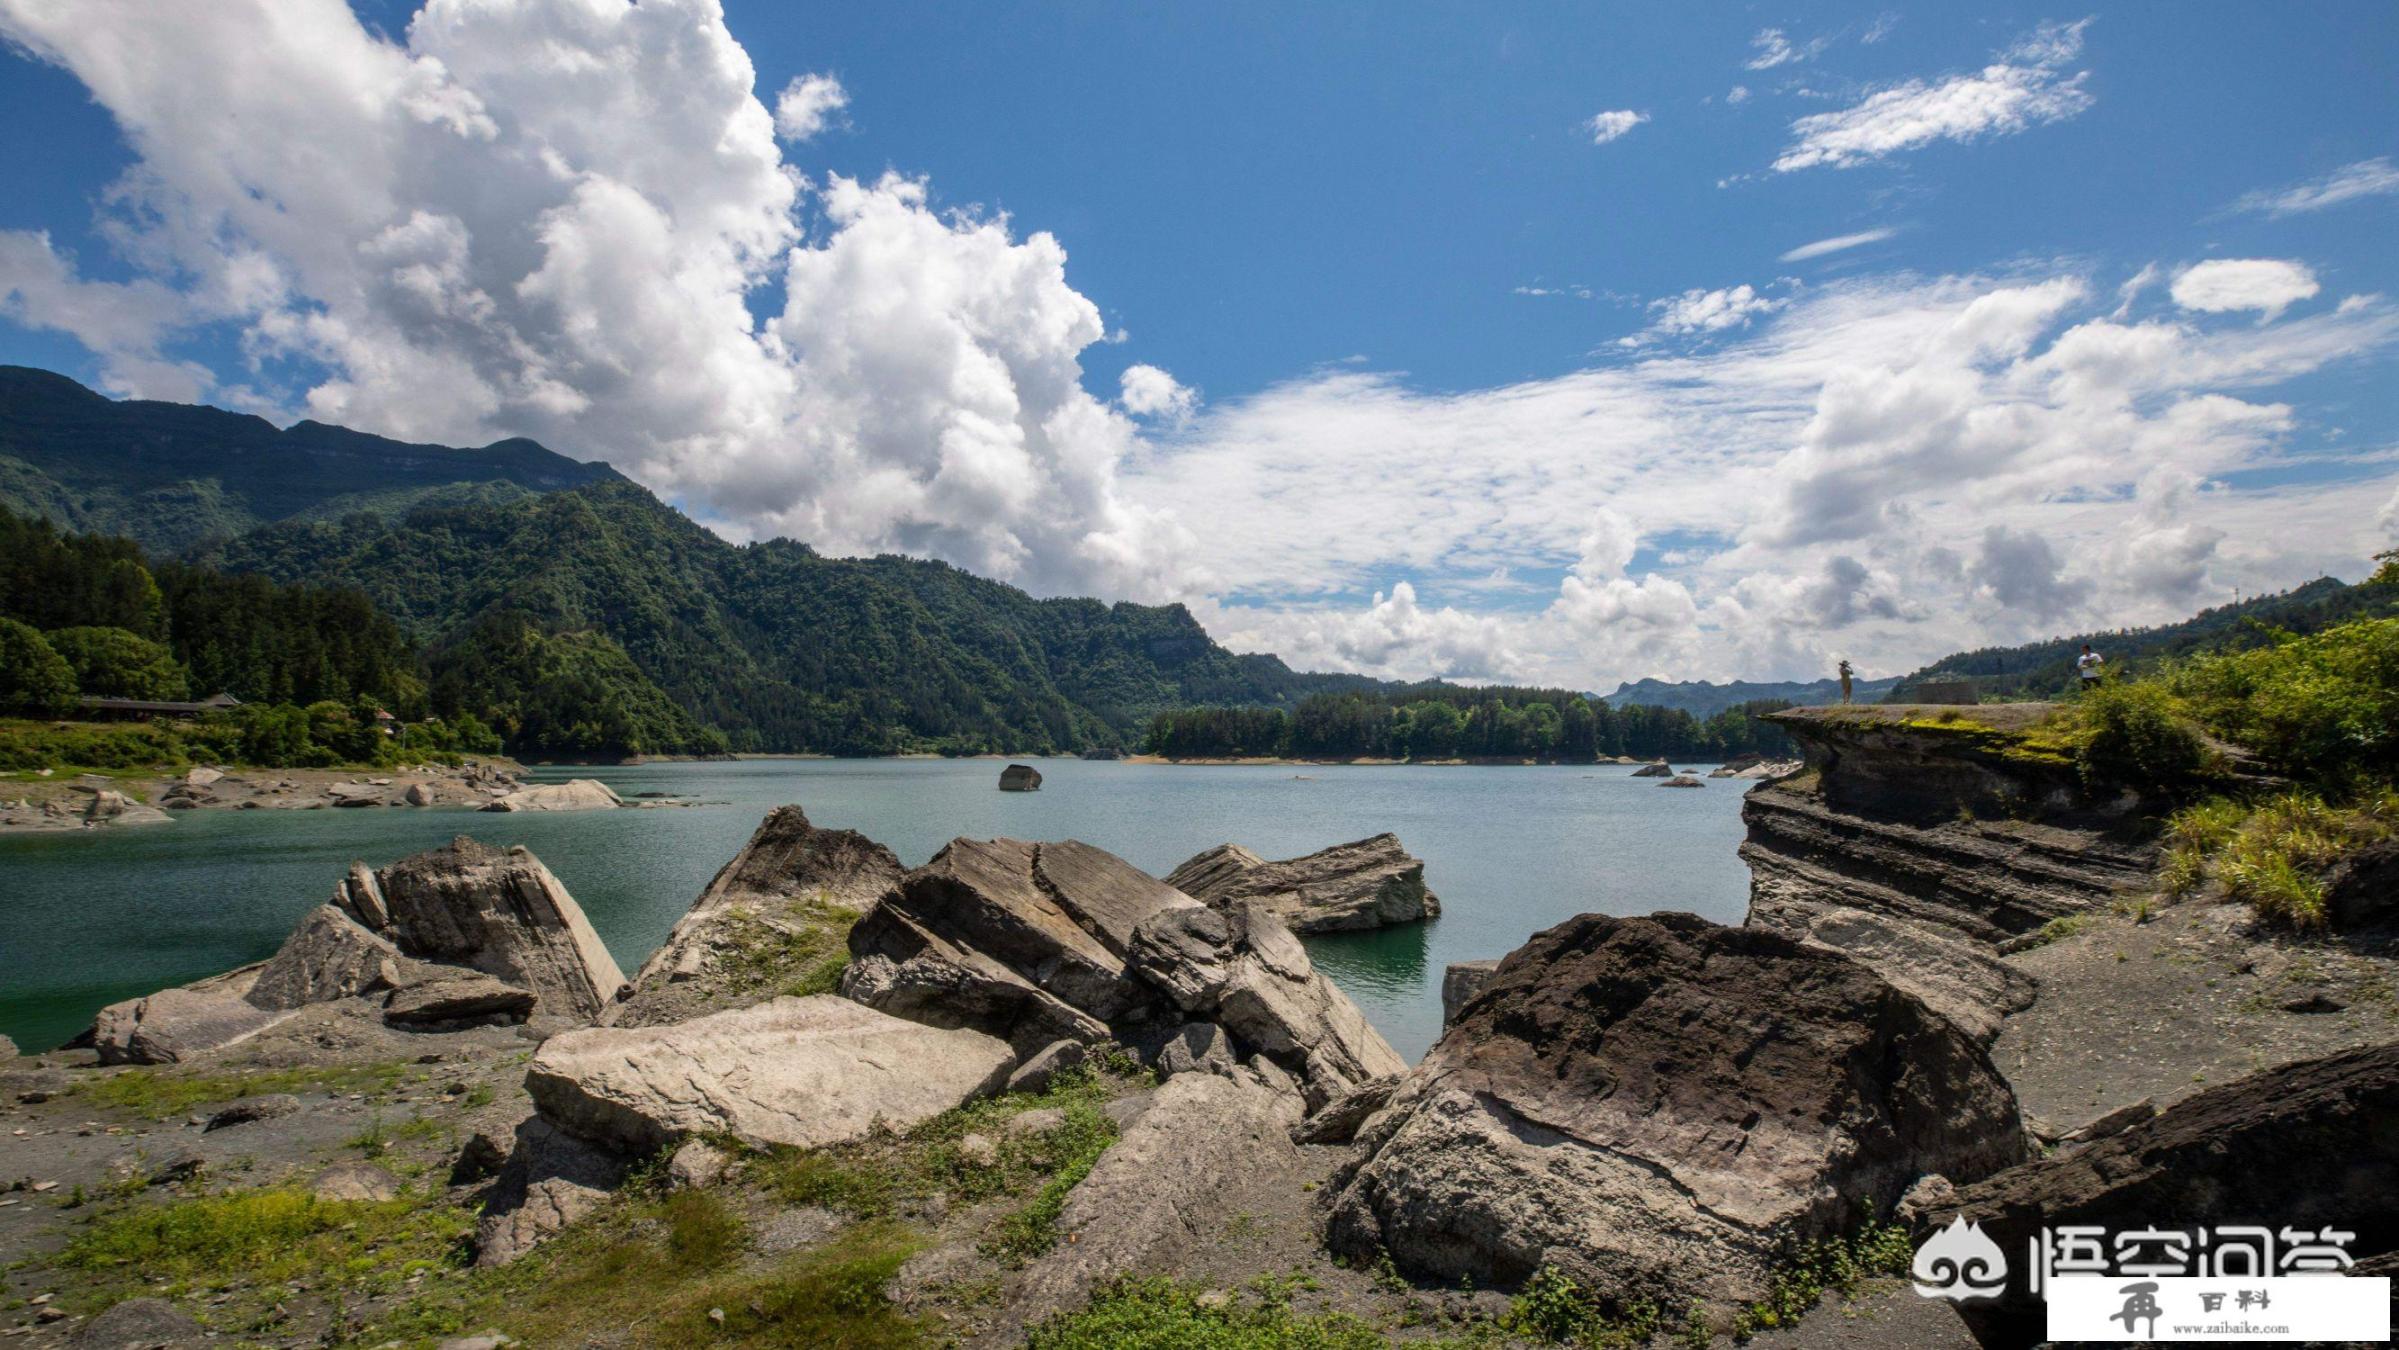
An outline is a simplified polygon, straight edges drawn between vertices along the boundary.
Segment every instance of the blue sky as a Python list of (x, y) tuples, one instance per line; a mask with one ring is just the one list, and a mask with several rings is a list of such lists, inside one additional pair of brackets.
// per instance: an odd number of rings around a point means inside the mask
[[(624, 467), (732, 536), (787, 532), (840, 551), (907, 549), (1050, 591), (1186, 601), (1227, 640), (1324, 667), (1611, 686), (1615, 678), (1811, 674), (1843, 654), (1882, 674), (1964, 645), (2157, 618), (2359, 564), (2392, 531), (2399, 404), (2390, 367), (2399, 279), (2399, 14), (2385, 4), (1954, 7), (795, 5), (526, 0), (484, 8), (231, 4), (158, 19), (139, 5), (0, 0), (0, 114), (25, 133), (0, 142), (0, 358), (55, 367), (107, 388), (462, 442), (520, 433)], [(839, 98), (768, 126), (786, 87), (812, 76)]]

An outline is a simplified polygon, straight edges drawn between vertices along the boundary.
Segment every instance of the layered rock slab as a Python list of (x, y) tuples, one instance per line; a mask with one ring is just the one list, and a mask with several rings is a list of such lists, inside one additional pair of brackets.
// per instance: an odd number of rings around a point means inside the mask
[(1762, 1297), (1783, 1244), (1826, 1236), (1890, 1207), (1924, 1173), (1980, 1177), (2023, 1159), (2026, 1146), (2013, 1095), (1973, 1037), (1853, 959), (1764, 930), (1723, 928), (1686, 914), (1625, 919), (1586, 914), (1542, 933), (1507, 958), (1384, 1108), (1362, 1128), (1352, 1156), (1323, 1192), (1328, 1245), (1346, 1255), (1389, 1253), (1404, 1271), (1507, 1288), (1552, 1265), (1613, 1299), (1729, 1306)]
[(2337, 1229), (2353, 1234), (2345, 1249), (2358, 1261), (2399, 1251), (2399, 1042), (2287, 1065), (2195, 1094), (2156, 1115), (2079, 1149), (2031, 1161), (1960, 1187), (1954, 1203), (1926, 1215), (1926, 1233), (1961, 1218), (1980, 1227), (2019, 1270), (2001, 1298), (1961, 1302), (1958, 1310), (1980, 1342), (1992, 1346), (2027, 1344), (2041, 1339), (2045, 1307), (2026, 1285), (2016, 1258), (2044, 1226), (2097, 1225), (2109, 1231), (2262, 1226), (2287, 1245), (2285, 1230)]
[(971, 1030), (936, 1028), (892, 1017), (841, 997), (788, 997), (658, 1028), (592, 1027), (565, 1033), (547, 1040), (528, 1067), (525, 1085), (544, 1121), (581, 1138), (629, 1154), (643, 1154), (689, 1136), (727, 1134), (755, 1146), (819, 1147), (861, 1137), (880, 1124), (900, 1130), (1000, 1087), (1018, 1058), (1004, 1041)]
[(1351, 931), (1435, 918), (1441, 913), (1438, 898), (1425, 887), (1422, 862), (1406, 852), (1395, 834), (1385, 833), (1289, 860), (1269, 861), (1239, 844), (1225, 843), (1188, 859), (1166, 876), (1165, 883), (1210, 906), (1223, 907), (1238, 901), (1267, 910), (1296, 933)]

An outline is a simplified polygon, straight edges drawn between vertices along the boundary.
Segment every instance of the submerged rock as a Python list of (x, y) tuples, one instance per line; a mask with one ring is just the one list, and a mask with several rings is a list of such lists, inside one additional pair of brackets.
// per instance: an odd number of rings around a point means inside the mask
[(1638, 778), (1669, 778), (1675, 776), (1675, 770), (1668, 761), (1658, 760), (1643, 764), (1630, 776)]
[(1395, 835), (1386, 833), (1292, 859), (1270, 862), (1238, 844), (1225, 843), (1188, 859), (1166, 877), (1166, 884), (1217, 908), (1238, 900), (1263, 907), (1298, 934), (1354, 930), (1429, 919), (1440, 915), (1439, 900), (1424, 886), (1423, 863), (1406, 852)]
[(818, 1147), (861, 1137), (881, 1122), (899, 1130), (1001, 1087), (1017, 1058), (1004, 1042), (971, 1030), (933, 1028), (886, 1015), (840, 997), (782, 998), (669, 1026), (646, 1028), (593, 1027), (564, 1033), (546, 1041), (528, 1068), (526, 1086), (544, 1120), (581, 1138), (636, 1156), (696, 1135), (727, 1134), (754, 1146)]
[(623, 804), (620, 797), (603, 783), (589, 779), (575, 779), (562, 783), (523, 787), (494, 798), (479, 809), (494, 812), (549, 811), (572, 811), (616, 808)]
[(1721, 1307), (1762, 1298), (1785, 1243), (1821, 1238), (1891, 1206), (1926, 1172), (1975, 1179), (2023, 1159), (2026, 1146), (2013, 1094), (1977, 1044), (1942, 1016), (1849, 958), (1766, 931), (1720, 927), (1686, 914), (1623, 919), (1587, 914), (1543, 932), (1510, 956), (1361, 1134), (1352, 1157), (1322, 1192), (1328, 1245), (1349, 1256), (1390, 1255), (1405, 1272), (1510, 1288), (1549, 1265), (1612, 1297), (1680, 1308), (1695, 1299)]
[(1001, 773), (998, 786), (1001, 791), (1027, 792), (1040, 790), (1042, 775), (1030, 765), (1010, 764)]
[(1687, 774), (1678, 774), (1658, 784), (1662, 787), (1673, 788), (1698, 788), (1704, 786), (1703, 780)]

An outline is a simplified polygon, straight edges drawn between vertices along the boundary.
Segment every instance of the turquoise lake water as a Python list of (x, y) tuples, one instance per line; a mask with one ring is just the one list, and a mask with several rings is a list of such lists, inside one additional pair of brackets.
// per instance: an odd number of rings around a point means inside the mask
[(596, 776), (623, 794), (669, 792), (708, 803), (688, 809), (542, 814), (481, 814), (459, 809), (186, 812), (156, 827), (0, 837), (0, 1031), (33, 1050), (74, 1036), (103, 1005), (268, 956), (354, 858), (379, 866), (464, 833), (495, 845), (526, 844), (562, 879), (630, 974), (774, 805), (800, 803), (818, 825), (859, 829), (916, 866), (954, 836), (1083, 839), (1158, 875), (1203, 849), (1232, 840), (1276, 859), (1391, 830), (1421, 859), (1445, 913), (1434, 923), (1309, 939), (1311, 953), (1403, 1054), (1414, 1060), (1438, 1037), (1440, 972), (1449, 961), (1504, 955), (1534, 932), (1582, 911), (1631, 914), (1677, 909), (1736, 924), (1746, 913), (1748, 872), (1736, 856), (1743, 780), (1711, 780), (1703, 791), (1666, 791), (1626, 767), (1367, 767), (1173, 766), (1044, 759), (1039, 793), (1001, 794), (995, 760), (764, 760), (535, 771), (540, 780)]

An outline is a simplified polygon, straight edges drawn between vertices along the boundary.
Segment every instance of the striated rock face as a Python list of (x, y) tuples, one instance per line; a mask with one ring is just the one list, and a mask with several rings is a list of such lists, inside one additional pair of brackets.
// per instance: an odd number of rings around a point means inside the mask
[[(2338, 1228), (2356, 1235), (2347, 1250), (2360, 1259), (2399, 1251), (2399, 1067), (2399, 1042), (2292, 1064), (2195, 1094), (2165, 1111), (2078, 1150), (2032, 1161), (1961, 1187), (1952, 1205), (1929, 1212), (1921, 1226), (1927, 1232), (1958, 1217), (1979, 1225), (2012, 1260), (2044, 1226), (2099, 1225), (2111, 1232), (2255, 1224), (2272, 1230)], [(2000, 1299), (1963, 1301), (1957, 1309), (1986, 1346), (2028, 1344), (2040, 1339), (2045, 1307), (2026, 1286), (2019, 1268)]]
[(837, 996), (785, 997), (668, 1026), (636, 1029), (597, 1026), (565, 1033), (547, 1040), (528, 1068), (526, 1086), (544, 1120), (580, 1138), (638, 1155), (692, 1135), (729, 1134), (754, 1146), (818, 1147), (861, 1137), (879, 1121), (900, 1130), (1001, 1086), (1017, 1058), (1004, 1041), (965, 1029), (939, 1029), (901, 1020)]
[(1386, 833), (1293, 859), (1270, 862), (1238, 844), (1222, 844), (1185, 861), (1165, 878), (1167, 884), (1208, 905), (1223, 908), (1238, 900), (1266, 909), (1297, 934), (1365, 929), (1438, 917), (1439, 900), (1425, 887), (1422, 862), (1407, 853), (1395, 835)]
[[(461, 836), (450, 845), (402, 860), (378, 873), (355, 863), (337, 884), (331, 901), (307, 914), (278, 953), (266, 962), (106, 1008), (95, 1019), (92, 1038), (102, 1063), (166, 1063), (236, 1044), (312, 1004), (401, 990), (393, 1025), (426, 1026), (522, 1015), (537, 1001), (545, 1013), (589, 1021), (612, 1002), (624, 979), (573, 898), (537, 859), (524, 849), (494, 850)], [(413, 986), (445, 982), (449, 994), (407, 995)], [(458, 984), (471, 975), (484, 984)]]
[(1842, 1231), (1863, 1212), (1885, 1213), (1924, 1173), (1977, 1178), (2023, 1159), (2026, 1146), (2013, 1095), (1977, 1043), (1947, 1020), (1852, 959), (1763, 930), (1724, 928), (1684, 914), (1640, 919), (1585, 915), (1541, 933), (1507, 959), (1381, 1111), (1361, 1129), (1353, 1155), (1322, 1192), (1330, 1246), (1356, 1257), (1387, 1250), (1401, 1269), (1442, 1280), (1511, 1287), (1551, 1264), (1588, 1286), (1677, 1308), (1695, 1299), (1722, 1306), (1763, 1296), (1781, 1243)]
[(634, 993), (605, 1019), (613, 1025), (640, 1026), (678, 1020), (728, 1005), (737, 995), (723, 986), (722, 968), (730, 957), (753, 965), (776, 946), (813, 933), (828, 921), (846, 923), (895, 888), (906, 872), (892, 851), (854, 831), (819, 829), (798, 805), (771, 810), (742, 850), (714, 878), (634, 978)]
[(1444, 1029), (1454, 1021), (1458, 1012), (1486, 986), (1500, 963), (1495, 958), (1450, 963), (1444, 970), (1441, 995), (1442, 999)]
[(522, 788), (492, 799), (480, 809), (495, 812), (544, 811), (569, 811), (617, 808), (624, 803), (615, 792), (597, 780), (576, 779), (560, 784), (546, 784)]
[(969, 1027), (1006, 1039), (1025, 1056), (1060, 1040), (1088, 1043), (1114, 1038), (1156, 1057), (1188, 1022), (1213, 1023), (1231, 1035), (1233, 1057), (1246, 1066), (1263, 1056), (1318, 1104), (1367, 1079), (1405, 1066), (1348, 999), (1315, 969), (1295, 937), (1270, 914), (1237, 903), (1229, 914), (1210, 908), (1103, 851), (1081, 844), (960, 839), (908, 876), (852, 929), (842, 993), (885, 1012), (936, 1026)]
[[(2148, 884), (2155, 848), (2121, 828), (2113, 817), (2082, 805), (2070, 768), (2006, 755), (1970, 724), (1903, 725), (1911, 709), (1794, 710), (1774, 716), (1802, 743), (1812, 772), (1751, 790), (1742, 806), (1747, 835), (1740, 852), (1752, 871), (1751, 924), (1851, 953), (1989, 1042), (2006, 1016), (2031, 1005), (2038, 989), (2031, 977), (1998, 959), (2005, 948), (2054, 919), (2104, 906), (2121, 890)], [(2004, 716), (2029, 723), (2038, 707)]]
[(466, 966), (535, 993), (546, 1012), (590, 1021), (613, 1001), (624, 984), (622, 973), (573, 898), (541, 862), (524, 848), (493, 849), (461, 835), (449, 845), (401, 860), (375, 875), (381, 901), (390, 916), (390, 933), (402, 951), (419, 959)]

